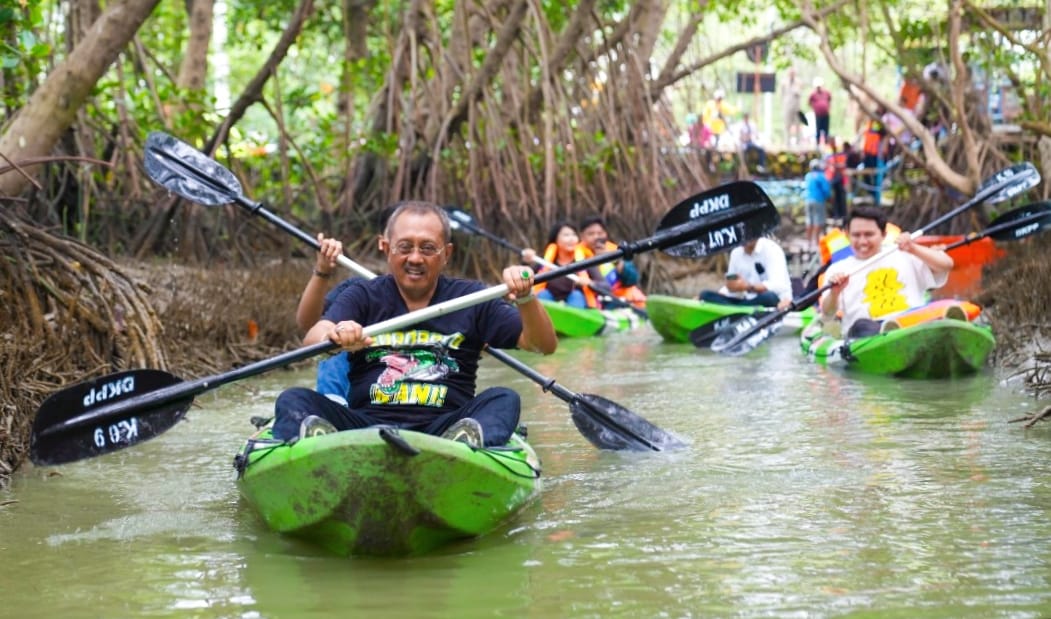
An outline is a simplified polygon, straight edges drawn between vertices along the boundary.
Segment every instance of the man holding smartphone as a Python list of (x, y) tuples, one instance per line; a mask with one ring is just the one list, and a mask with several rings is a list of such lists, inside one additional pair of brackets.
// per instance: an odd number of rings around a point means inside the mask
[(703, 290), (699, 296), (700, 300), (708, 302), (731, 305), (750, 305), (783, 308), (790, 306), (792, 299), (792, 287), (784, 252), (778, 243), (768, 238), (759, 238), (747, 242), (743, 245), (733, 249), (730, 255), (725, 284), (719, 291)]

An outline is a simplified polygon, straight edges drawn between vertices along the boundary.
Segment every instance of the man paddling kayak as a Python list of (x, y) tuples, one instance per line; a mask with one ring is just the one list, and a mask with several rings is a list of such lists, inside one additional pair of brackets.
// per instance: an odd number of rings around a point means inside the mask
[(274, 437), (283, 440), (328, 431), (387, 425), (457, 438), (462, 436), (475, 445), (504, 445), (518, 425), (520, 403), (518, 394), (502, 386), (474, 393), (479, 356), (486, 345), (496, 348), (517, 347), (545, 354), (554, 352), (558, 341), (546, 312), (531, 293), (533, 278), (531, 269), (517, 265), (503, 269), (502, 278), (510, 291), (507, 297), (513, 306), (498, 299), (430, 319), (407, 329), (370, 337), (362, 335), (365, 326), (486, 288), (482, 283), (441, 275), (453, 251), (446, 212), (431, 202), (411, 202), (399, 204), (390, 218), (378, 248), (386, 255), (390, 275), (350, 283), (303, 339), (308, 346), (329, 339), (351, 354), (349, 407), (307, 388), (291, 388), (282, 393), (275, 404)]
[(923, 246), (915, 242), (907, 232), (902, 232), (896, 239), (897, 249), (876, 260), (869, 260), (880, 253), (886, 232), (887, 223), (884, 211), (878, 207), (857, 207), (848, 216), (847, 229), (854, 255), (834, 263), (827, 271), (827, 280), (832, 286), (821, 300), (821, 311), (826, 320), (832, 319), (838, 311), (842, 311), (842, 330), (849, 338), (876, 334), (880, 329), (879, 321), (888, 316), (926, 303), (926, 291), (945, 284), (954, 265), (953, 258), (943, 251)]

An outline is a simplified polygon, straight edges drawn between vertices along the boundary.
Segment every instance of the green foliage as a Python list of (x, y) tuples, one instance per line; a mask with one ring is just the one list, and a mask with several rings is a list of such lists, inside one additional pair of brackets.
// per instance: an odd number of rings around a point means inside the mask
[[(424, 3), (423, 30), (411, 62), (412, 77), (387, 91), (395, 49), (402, 43), (408, 0), (365, 2), (369, 22), (362, 57), (348, 61), (341, 2), (315, 3), (314, 14), (263, 90), (264, 105), (251, 105), (230, 132), (231, 156), (252, 195), (276, 201), (289, 186), (296, 195), (290, 208), (303, 215), (312, 214), (313, 183), (318, 181), (334, 195), (354, 159), (366, 153), (389, 169), (430, 152), (412, 136), (373, 130), (375, 104), (380, 96), (390, 99), (389, 119), (399, 131), (410, 121), (416, 131), (462, 97), (463, 84), (450, 88), (436, 81), (459, 77), (439, 52), (461, 43), (474, 43), (467, 52), (475, 70), (486, 61), (497, 31), (485, 29), (482, 42), (451, 41), (457, 8), (496, 25), (502, 17), (446, 0)], [(578, 3), (543, 0), (538, 7), (552, 32), (538, 33), (532, 12), (515, 44), (513, 74), (505, 68), (483, 93), (489, 114), (472, 115), (470, 131), (465, 128), (438, 155), (444, 178), (464, 179), (469, 172), (468, 149), (496, 143), (512, 165), (529, 166), (538, 178), (548, 172), (546, 154), (552, 151), (560, 182), (602, 183), (636, 169), (643, 154), (614, 128), (616, 111), (631, 109), (637, 93), (615, 92), (624, 58), (630, 53), (631, 37), (590, 60), (588, 47), (601, 48), (601, 34), (612, 34), (634, 6), (626, 0), (599, 0), (592, 12), (596, 17), (574, 51), (588, 60), (560, 68), (558, 93), (567, 95), (564, 107), (542, 110), (563, 128), (548, 152), (542, 144), (522, 144), (520, 136), (541, 134), (529, 119), (512, 118), (529, 87), (539, 84), (546, 69), (538, 63), (539, 35), (550, 45), (570, 22)], [(126, 164), (134, 158), (114, 156), (116, 129), (127, 116), (133, 144), (165, 122), (173, 134), (201, 146), (227, 115), (214, 98), (217, 75), (211, 72), (206, 92), (184, 91), (174, 83), (188, 40), (186, 1), (168, 0), (160, 2), (131, 45), (120, 58), (122, 72), (110, 71), (95, 87), (93, 101), (82, 110), (83, 127), (97, 134), (93, 155)], [(944, 7), (913, 4), (907, 0), (888, 0), (900, 41), (892, 40), (880, 5), (857, 0), (826, 18), (832, 45), (849, 70), (873, 79), (879, 67), (920, 67), (945, 53)], [(58, 0), (7, 0), (0, 9), (0, 64), (4, 112), (17, 111), (65, 50), (69, 3)], [(655, 67), (676, 43), (685, 19), (700, 12), (706, 16), (683, 60), (684, 65), (800, 18), (798, 0), (725, 0), (715, 3), (698, 0), (671, 0), (653, 61)], [(224, 52), (229, 62), (228, 90), (235, 101), (266, 61), (302, 0), (228, 0)], [(978, 31), (964, 33), (977, 69), (1002, 81), (1013, 75), (1031, 89), (1040, 84), (1039, 101), (1049, 98), (1030, 53), (1007, 45), (995, 35)], [(795, 66), (803, 80), (826, 72), (812, 32), (800, 28), (775, 41), (765, 71)], [(716, 83), (727, 88), (746, 60), (737, 52), (717, 65), (706, 67), (660, 95), (673, 109), (686, 100), (703, 99)], [(99, 176), (117, 194), (127, 175)], [(866, 8), (865, 50), (861, 51), (861, 6)], [(600, 81), (608, 89), (593, 100), (592, 86)], [(673, 187), (679, 180), (668, 174), (659, 181)], [(416, 152), (400, 152), (406, 143)], [(1026, 110), (1037, 118), (1043, 110)], [(837, 94), (836, 106), (847, 100)]]
[(2, 95), (4, 109), (18, 108), (31, 89), (37, 78), (51, 59), (52, 45), (40, 36), (46, 29), (44, 3), (39, 0), (27, 0), (19, 5), (11, 5), (0, 7), (0, 70), (3, 74), (4, 89)]

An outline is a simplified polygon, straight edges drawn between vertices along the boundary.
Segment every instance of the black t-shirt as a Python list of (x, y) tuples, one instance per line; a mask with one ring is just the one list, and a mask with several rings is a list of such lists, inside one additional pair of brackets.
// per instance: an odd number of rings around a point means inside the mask
[(323, 312), (327, 312), (337, 297), (349, 286), (360, 280), (364, 281), (360, 276), (353, 276), (342, 281), (326, 294), (323, 300)]
[[(424, 321), (405, 329), (377, 335), (372, 346), (350, 355), (351, 366), (349, 406), (388, 422), (419, 421), (421, 415), (436, 415), (460, 408), (474, 396), (479, 358), (485, 343), (499, 349), (515, 347), (522, 330), (521, 317), (516, 309), (499, 298)], [(366, 326), (405, 314), (407, 309), (392, 276), (386, 275), (372, 280), (358, 280), (344, 289), (325, 312), (323, 318), (334, 322), (352, 320)], [(482, 283), (440, 276), (431, 305), (484, 289)]]

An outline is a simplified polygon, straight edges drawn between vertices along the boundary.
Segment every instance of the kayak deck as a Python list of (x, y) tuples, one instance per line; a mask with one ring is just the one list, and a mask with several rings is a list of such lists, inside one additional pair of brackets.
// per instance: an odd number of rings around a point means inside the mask
[(805, 329), (801, 339), (801, 346), (804, 353), (815, 362), (830, 365), (841, 365), (861, 372), (910, 378), (952, 378), (976, 373), (984, 366), (995, 345), (995, 340), (989, 328), (961, 320), (940, 319), (848, 341), (823, 333), (818, 322)]
[[(647, 299), (647, 309), (651, 324), (665, 341), (676, 343), (688, 343), (693, 341), (690, 336), (694, 331), (703, 327), (710, 331), (712, 338), (722, 329), (727, 327), (736, 319), (750, 315), (761, 316), (773, 308), (741, 305), (725, 305), (693, 299), (662, 295), (650, 295)], [(785, 318), (779, 333), (794, 335), (814, 317), (815, 313), (811, 307), (801, 312), (790, 312)]]
[(516, 435), (506, 447), (474, 450), (466, 444), (403, 429), (396, 432), (408, 448), (385, 441), (378, 427), (333, 433), (299, 440), (291, 445), (270, 439), (268, 429), (248, 441), (235, 463), (239, 471), (239, 491), (272, 530), (300, 537), (339, 555), (418, 555), (454, 540), (477, 536), (492, 530), (536, 496), (540, 487), (540, 466), (534, 450)]
[(541, 301), (551, 319), (553, 327), (558, 335), (566, 337), (587, 337), (625, 331), (638, 327), (644, 322), (637, 312), (630, 308), (594, 309), (585, 309), (571, 306), (561, 302)]

